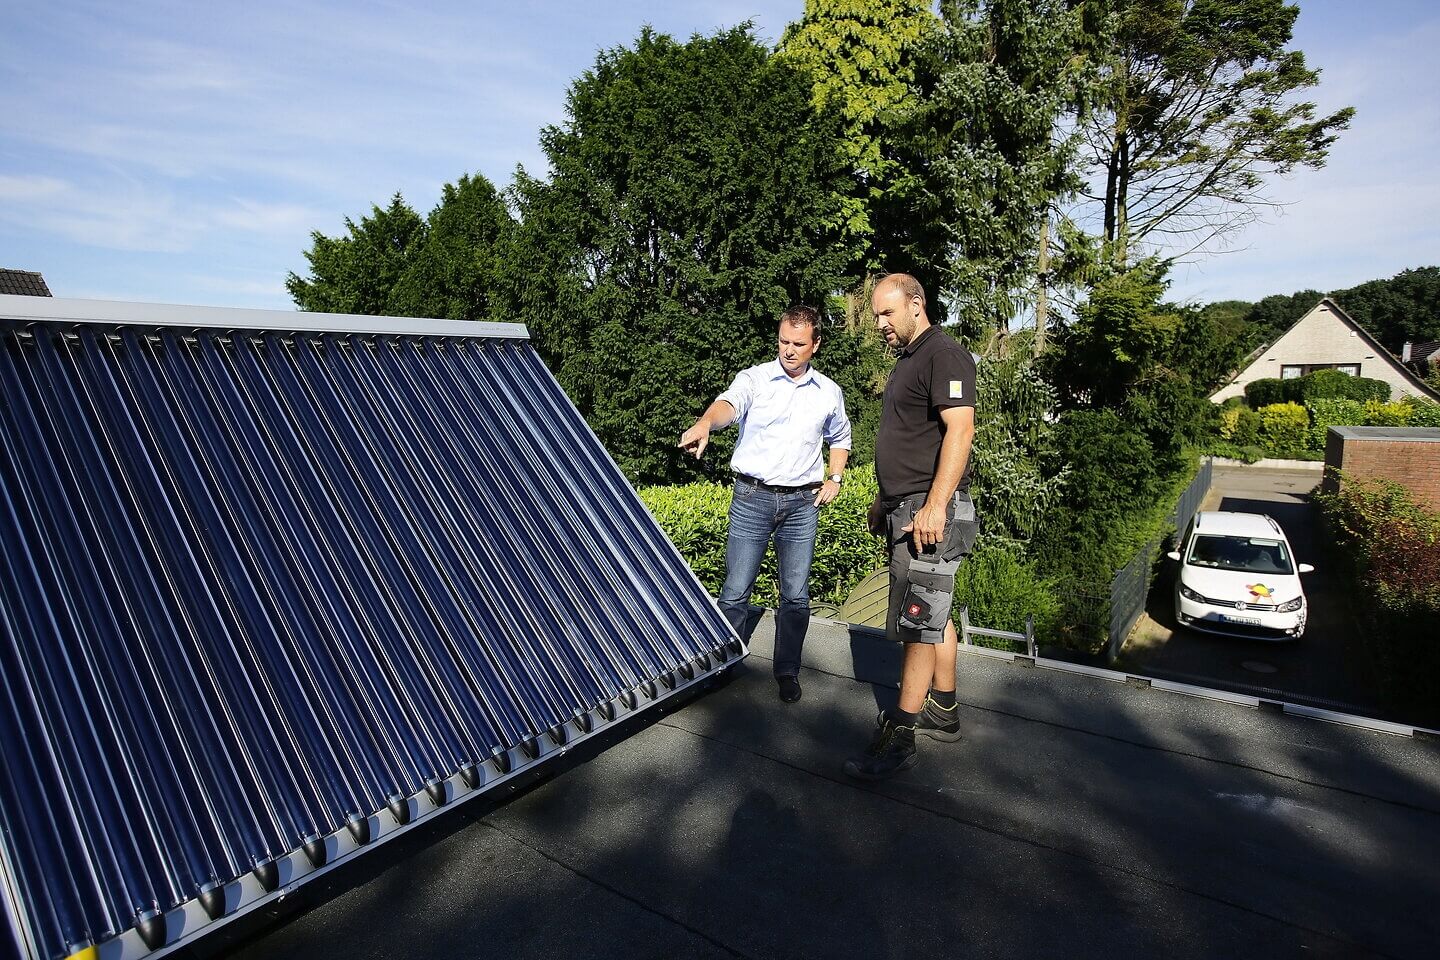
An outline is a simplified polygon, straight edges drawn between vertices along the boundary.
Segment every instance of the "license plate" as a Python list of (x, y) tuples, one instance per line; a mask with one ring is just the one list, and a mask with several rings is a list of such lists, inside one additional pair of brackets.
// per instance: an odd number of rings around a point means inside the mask
[(1257, 626), (1261, 624), (1261, 620), (1257, 618), (1240, 617), (1222, 614), (1219, 619), (1223, 622)]

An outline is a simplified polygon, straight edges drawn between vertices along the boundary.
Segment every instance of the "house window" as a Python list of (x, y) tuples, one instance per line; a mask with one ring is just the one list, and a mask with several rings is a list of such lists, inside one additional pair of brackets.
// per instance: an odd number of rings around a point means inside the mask
[(1297, 365), (1283, 365), (1281, 372), (1281, 379), (1292, 379), (1301, 377), (1304, 372), (1304, 367)]
[(1335, 368), (1339, 371), (1348, 375), (1358, 377), (1360, 373), (1360, 364), (1340, 364)]

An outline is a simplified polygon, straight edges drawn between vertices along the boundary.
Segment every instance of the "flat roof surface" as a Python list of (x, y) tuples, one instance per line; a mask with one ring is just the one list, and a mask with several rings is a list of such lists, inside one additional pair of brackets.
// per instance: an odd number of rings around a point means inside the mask
[(965, 739), (952, 745), (921, 739), (919, 765), (888, 783), (859, 785), (841, 774), (841, 760), (864, 746), (900, 662), (896, 646), (824, 621), (811, 624), (801, 702), (789, 707), (775, 697), (768, 616), (731, 682), (663, 716), (652, 716), (630, 736), (486, 813), (457, 812), (445, 832), (406, 846), (404, 858), (358, 865), (343, 889), (229, 954), (241, 958), (303, 958), (503, 956), (521, 958), (791, 958), (1432, 957), (1440, 934), (1440, 748), (1437, 744), (966, 654), (961, 656), (959, 694)]
[(1428, 442), (1440, 442), (1440, 428), (1429, 427), (1331, 426), (1330, 429), (1349, 439), (1372, 440), (1398, 440)]

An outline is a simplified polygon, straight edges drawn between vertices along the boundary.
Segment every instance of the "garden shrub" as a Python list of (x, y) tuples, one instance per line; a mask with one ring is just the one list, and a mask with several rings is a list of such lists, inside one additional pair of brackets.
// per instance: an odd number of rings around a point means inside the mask
[(1404, 401), (1411, 409), (1407, 425), (1413, 427), (1440, 427), (1440, 404), (1427, 400), (1408, 397)]
[(1305, 404), (1310, 416), (1310, 426), (1308, 432), (1308, 449), (1324, 452), (1327, 434), (1329, 426), (1356, 426), (1365, 424), (1366, 413), (1364, 404), (1358, 401), (1347, 399), (1314, 399)]
[(1266, 449), (1277, 455), (1288, 455), (1305, 448), (1309, 419), (1304, 407), (1295, 403), (1286, 402), (1264, 406), (1257, 411), (1261, 420), (1261, 435)]
[(1204, 449), (1204, 453), (1212, 456), (1242, 461), (1246, 463), (1253, 463), (1266, 457), (1267, 453), (1263, 447), (1252, 445), (1241, 446), (1235, 443), (1221, 440), (1208, 443)]
[(1398, 401), (1388, 402), (1376, 400), (1371, 400), (1364, 403), (1365, 415), (1365, 426), (1401, 427), (1408, 425), (1413, 412), (1412, 406), (1404, 401)]
[[(1023, 545), (1016, 541), (991, 537), (981, 539), (976, 549), (961, 566), (957, 579), (955, 604), (957, 623), (959, 606), (968, 606), (971, 624), (982, 627), (1024, 633), (1026, 615), (1034, 615), (1036, 636), (1049, 637), (1054, 635), (1061, 610), (1054, 579), (1041, 576), (1034, 561), (1026, 557)], [(973, 641), (976, 645), (1013, 649), (1009, 641), (976, 637)]]
[(1220, 408), (1217, 414), (1215, 433), (1220, 442), (1211, 441), (1206, 448), (1207, 452), (1217, 455), (1239, 459), (1238, 448), (1254, 446), (1258, 440), (1261, 423), (1259, 415), (1242, 403), (1234, 406)]
[(1440, 647), (1434, 627), (1440, 612), (1440, 515), (1416, 504), (1406, 489), (1391, 481), (1376, 479), (1360, 480), (1341, 474), (1339, 493), (1314, 496), (1338, 547), (1339, 558), (1349, 567), (1350, 592), (1355, 611), (1365, 624), (1363, 634), (1388, 706), (1415, 722), (1430, 725), (1440, 724)]
[(1257, 410), (1261, 407), (1285, 401), (1285, 382), (1277, 378), (1263, 378), (1251, 382), (1245, 388), (1245, 399), (1250, 408)]
[(1258, 445), (1262, 423), (1260, 416), (1256, 411), (1246, 406), (1242, 406), (1236, 424), (1235, 432), (1231, 440), (1236, 444), (1242, 446), (1249, 446)]
[[(839, 497), (820, 511), (810, 584), (812, 600), (839, 604), (860, 580), (886, 562), (883, 542), (868, 532), (866, 514), (878, 490), (873, 465), (848, 470)], [(724, 484), (704, 483), (642, 487), (637, 493), (708, 592), (717, 596), (723, 585), (731, 487)], [(763, 606), (775, 606), (779, 597), (773, 548), (762, 563), (752, 601)]]
[(1391, 396), (1391, 387), (1387, 382), (1377, 379), (1358, 377), (1349, 377), (1350, 384), (1348, 398), (1364, 402), (1370, 400), (1387, 401)]
[(1375, 478), (1358, 479), (1341, 474), (1339, 493), (1317, 495), (1317, 501), (1340, 542), (1357, 561), (1357, 574), (1369, 580), (1382, 604), (1392, 609), (1422, 608), (1440, 614), (1440, 515), (1416, 503), (1407, 489), (1393, 481)]
[(1221, 438), (1227, 441), (1234, 441), (1236, 432), (1241, 415), (1241, 411), (1248, 408), (1241, 406), (1233, 406), (1220, 409), (1219, 415), (1218, 432)]

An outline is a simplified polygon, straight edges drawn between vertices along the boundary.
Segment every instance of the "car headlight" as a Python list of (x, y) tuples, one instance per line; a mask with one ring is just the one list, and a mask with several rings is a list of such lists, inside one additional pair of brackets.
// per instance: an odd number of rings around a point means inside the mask
[(1286, 613), (1300, 610), (1304, 603), (1303, 595), (1280, 605), (1275, 610)]
[(1183, 584), (1179, 585), (1179, 592), (1183, 598), (1196, 602), (1203, 603), (1207, 602), (1206, 598)]

